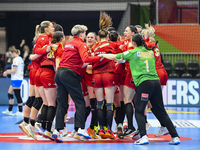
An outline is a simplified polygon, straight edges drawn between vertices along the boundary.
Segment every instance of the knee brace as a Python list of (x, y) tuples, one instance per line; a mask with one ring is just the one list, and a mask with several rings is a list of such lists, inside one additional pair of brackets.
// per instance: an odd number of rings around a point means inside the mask
[(8, 98), (9, 100), (14, 99), (13, 94), (9, 94), (8, 92)]
[(41, 97), (37, 97), (37, 99), (36, 97), (33, 103), (33, 106), (31, 106), (38, 110), (40, 109), (43, 103), (43, 101)]
[(33, 97), (29, 97), (26, 103), (26, 107), (27, 105), (30, 109), (33, 105), (33, 103), (35, 99), (35, 96), (31, 96)]
[(97, 102), (96, 98), (92, 98), (91, 100), (90, 98), (91, 110), (96, 110), (97, 108)]
[(113, 107), (113, 103), (108, 103), (106, 104), (107, 108), (107, 111), (113, 111), (114, 110)]
[(97, 104), (97, 109), (99, 109), (103, 110), (105, 103), (104, 101), (98, 101)]

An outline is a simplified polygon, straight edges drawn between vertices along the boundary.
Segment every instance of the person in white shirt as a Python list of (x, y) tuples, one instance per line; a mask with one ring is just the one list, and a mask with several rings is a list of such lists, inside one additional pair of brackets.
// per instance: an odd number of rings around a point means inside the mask
[[(21, 86), (23, 80), (24, 72), (24, 63), (23, 59), (19, 56), (20, 54), (20, 50), (14, 49), (10, 49), (9, 52), (11, 57), (14, 58), (13, 61), (11, 68), (11, 69), (6, 70), (3, 74), (4, 77), (7, 77), (8, 74), (11, 74), (11, 84), (8, 91), (9, 107), (7, 110), (2, 112), (3, 114), (10, 115), (19, 115), (23, 116), (22, 110), (23, 102), (20, 94)], [(17, 99), (19, 110), (14, 114), (12, 113), (13, 103), (14, 105), (14, 100), (13, 93), (14, 93)]]

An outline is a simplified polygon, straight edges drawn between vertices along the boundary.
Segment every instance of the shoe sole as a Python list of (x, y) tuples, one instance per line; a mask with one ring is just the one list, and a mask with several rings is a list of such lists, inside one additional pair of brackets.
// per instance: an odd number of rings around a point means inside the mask
[(51, 139), (49, 140), (54, 141), (54, 140), (53, 136), (52, 138), (44, 134), (43, 133), (43, 137), (46, 138)]
[(115, 139), (115, 137), (110, 134), (105, 134), (105, 137), (111, 139)]
[(141, 143), (133, 143), (136, 145), (146, 145), (150, 143), (148, 142), (143, 143), (139, 144)]
[(63, 143), (63, 141), (59, 140), (56, 138), (54, 138), (54, 141), (57, 143)]
[(89, 140), (83, 137), (85, 136), (75, 135), (74, 135), (74, 138), (81, 141), (86, 141)]
[(107, 135), (106, 137), (104, 133), (99, 133), (99, 135), (102, 139), (106, 139), (107, 137)]
[(76, 134), (79, 136), (81, 136), (85, 138), (86, 139), (91, 139), (91, 137), (90, 136), (86, 136), (82, 134), (78, 133)]
[(177, 143), (168, 143), (171, 145), (177, 145), (181, 143), (179, 142), (175, 142)]
[(22, 125), (19, 125), (19, 127), (26, 136), (31, 137), (31, 136), (25, 128), (24, 129)]

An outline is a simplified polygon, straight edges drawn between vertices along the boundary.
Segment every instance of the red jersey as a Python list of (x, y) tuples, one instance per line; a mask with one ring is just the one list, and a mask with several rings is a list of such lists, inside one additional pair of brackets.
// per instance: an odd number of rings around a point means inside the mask
[(41, 56), (43, 58), (41, 62), (41, 66), (48, 65), (56, 66), (55, 65), (55, 58), (61, 58), (63, 52), (63, 48), (64, 49), (62, 44), (60, 43), (55, 43), (53, 44), (54, 43), (47, 45), (44, 47), (42, 48), (46, 50), (47, 46), (51, 45), (49, 46), (51, 46), (51, 51), (48, 53)]
[(74, 36), (72, 40), (66, 43), (66, 46), (65, 44), (64, 49), (58, 69), (61, 68), (67, 68), (72, 70), (78, 74), (81, 75), (81, 70), (83, 63), (95, 62), (100, 61), (101, 58), (97, 56), (93, 57), (90, 57), (87, 51), (88, 51), (88, 48), (82, 39), (76, 36)]
[[(113, 41), (115, 42), (109, 41), (110, 45), (112, 45), (114, 49), (114, 50), (118, 55), (118, 53), (122, 53), (123, 52), (119, 47), (120, 44), (118, 44), (122, 42), (120, 41)], [(115, 67), (115, 72), (116, 74), (120, 74), (126, 72), (125, 67), (125, 63), (121, 63), (116, 66)]]
[[(45, 33), (44, 33), (40, 35), (37, 39), (34, 45), (33, 50), (34, 50), (33, 54), (46, 54), (46, 49), (44, 50), (45, 49), (41, 49), (46, 45), (50, 44), (51, 43), (52, 35), (49, 35)], [(42, 57), (40, 57), (36, 59), (31, 61), (31, 64), (29, 66), (30, 70), (31, 68), (38, 69), (40, 66), (40, 62), (42, 61)]]
[[(99, 74), (107, 72), (114, 72), (115, 70), (115, 61), (104, 58), (103, 60), (96, 63), (92, 66), (93, 75), (94, 74)], [(108, 41), (104, 41), (102, 42), (98, 42), (92, 49), (93, 52), (94, 50), (94, 55), (96, 56), (100, 54), (111, 53), (115, 53), (113, 48), (109, 43)]]
[[(133, 49), (132, 42), (131, 40), (127, 41), (128, 43), (124, 46), (123, 51), (123, 52)], [(128, 61), (126, 61), (125, 64), (125, 68), (127, 72), (128, 76), (130, 74), (131, 76), (130, 66)]]
[[(155, 62), (155, 66), (156, 70), (164, 67), (164, 66), (161, 61), (160, 51), (159, 50), (157, 45), (155, 49), (154, 47), (153, 53), (154, 51)], [(152, 48), (154, 45), (155, 47), (155, 45), (154, 41), (153, 43), (149, 43), (149, 39), (147, 38), (148, 39), (144, 39), (146, 44), (149, 48)]]

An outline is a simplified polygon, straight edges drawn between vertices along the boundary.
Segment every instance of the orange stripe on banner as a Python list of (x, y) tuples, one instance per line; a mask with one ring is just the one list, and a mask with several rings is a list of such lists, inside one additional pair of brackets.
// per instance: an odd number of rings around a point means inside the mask
[(199, 52), (200, 44), (199, 40), (200, 40), (199, 36), (200, 34), (200, 25), (153, 25), (153, 26), (155, 29), (155, 34), (157, 35), (172, 45), (184, 52)]

